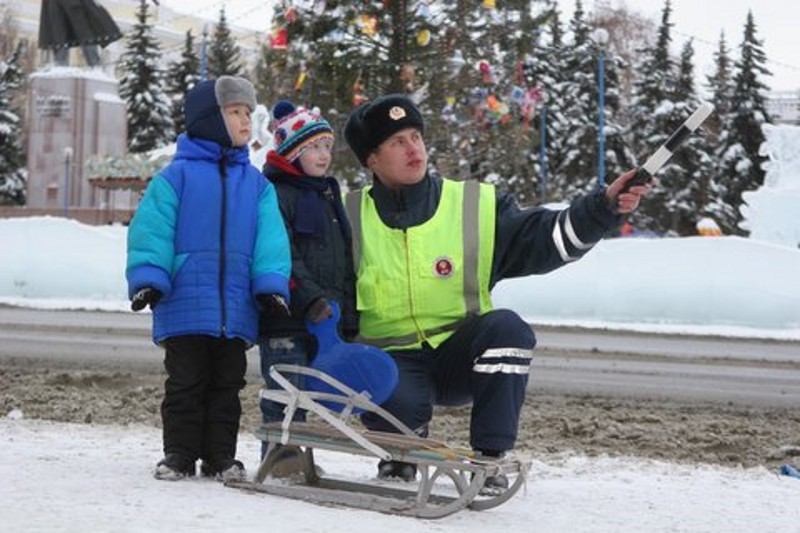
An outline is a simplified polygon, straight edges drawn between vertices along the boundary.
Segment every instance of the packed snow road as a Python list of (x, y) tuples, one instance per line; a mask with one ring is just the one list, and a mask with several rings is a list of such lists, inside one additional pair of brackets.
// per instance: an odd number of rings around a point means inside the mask
[[(800, 363), (793, 356), (800, 351), (794, 343), (615, 333), (536, 327), (539, 344), (532, 371), (531, 387), (521, 416), (517, 448), (539, 455), (575, 452), (588, 455), (637, 456), (665, 460), (751, 466), (762, 465), (772, 469), (800, 460)], [(163, 387), (162, 352), (149, 341), (149, 314), (41, 311), (0, 307), (0, 408), (3, 414), (20, 411), (27, 418), (98, 424), (144, 423), (159, 427)], [(468, 442), (469, 409), (437, 409), (431, 428), (431, 436), (462, 445)], [(249, 381), (241, 396), (243, 404), (242, 431), (246, 434), (261, 422), (257, 395), (261, 384), (256, 350), (250, 350)]]
[[(707, 401), (739, 405), (800, 406), (800, 343), (753, 339), (740, 339), (616, 332), (536, 326), (538, 342), (531, 374), (531, 388), (536, 391), (564, 394), (589, 394), (615, 397), (664, 400)], [(149, 340), (150, 314), (72, 311), (48, 311), (0, 307), (0, 361), (53, 368), (66, 368), (126, 372), (160, 372), (163, 352)], [(259, 374), (257, 350), (248, 351), (250, 376), (258, 378)]]

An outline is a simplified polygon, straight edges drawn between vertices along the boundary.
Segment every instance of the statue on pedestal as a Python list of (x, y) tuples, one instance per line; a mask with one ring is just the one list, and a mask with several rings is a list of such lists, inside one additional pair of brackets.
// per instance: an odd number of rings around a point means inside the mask
[(123, 36), (117, 25), (106, 10), (92, 0), (42, 0), (39, 29), (39, 48), (53, 51), (55, 64), (63, 66), (68, 65), (69, 49), (73, 47), (81, 47), (87, 64), (91, 67), (98, 66), (100, 62), (99, 48), (104, 47)]

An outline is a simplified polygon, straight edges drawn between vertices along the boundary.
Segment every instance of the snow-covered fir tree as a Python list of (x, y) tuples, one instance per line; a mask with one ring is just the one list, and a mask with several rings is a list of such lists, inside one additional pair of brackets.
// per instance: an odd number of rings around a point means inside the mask
[(232, 36), (226, 17), (224, 5), (220, 10), (219, 18), (214, 30), (208, 49), (207, 58), (207, 69), (209, 78), (217, 78), (224, 75), (238, 76), (242, 74), (243, 70), (240, 50)]
[[(351, 109), (363, 101), (385, 93), (392, 72), (399, 73), (399, 67), (390, 65), (388, 58), (390, 24), (381, 22), (388, 13), (381, 4), (364, 5), (351, 2), (331, 2), (297, 1), (290, 3), (276, 3), (271, 34), (268, 45), (263, 47), (255, 71), (255, 84), (259, 96), (266, 105), (270, 106), (280, 99), (291, 99), (296, 105), (312, 108), (317, 107), (336, 131), (340, 131)], [(335, 156), (331, 171), (334, 175), (341, 176), (352, 185), (363, 182), (367, 177), (345, 143), (335, 144)]]
[[(625, 131), (616, 119), (621, 103), (619, 88), (619, 70), (623, 66), (620, 59), (610, 50), (605, 49), (605, 43), (595, 42), (593, 30), (586, 21), (580, 0), (578, 0), (570, 23), (572, 38), (568, 51), (568, 59), (565, 72), (567, 81), (563, 96), (563, 107), (564, 125), (560, 130), (564, 155), (562, 162), (557, 171), (563, 184), (561, 191), (563, 199), (569, 199), (596, 188), (599, 183), (599, 112), (603, 112), (605, 149), (604, 153), (605, 179), (610, 180), (632, 165), (632, 156), (625, 139)], [(604, 78), (603, 109), (600, 110), (599, 62), (602, 54)]]
[(563, 186), (560, 192), (564, 200), (568, 200), (596, 186), (598, 173), (597, 155), (598, 143), (598, 82), (597, 78), (599, 51), (591, 38), (591, 29), (588, 25), (582, 1), (576, 0), (573, 15), (569, 22), (569, 30), (570, 36), (565, 67), (566, 77), (571, 81), (565, 87), (562, 97), (563, 118), (564, 122), (560, 130), (560, 134), (563, 145), (563, 159), (555, 171), (561, 175)]
[[(638, 163), (642, 164), (668, 137), (685, 118), (675, 106), (674, 98), (676, 81), (676, 68), (674, 58), (670, 55), (671, 29), (674, 24), (670, 19), (672, 11), (671, 2), (667, 0), (664, 5), (655, 43), (642, 50), (642, 59), (634, 66), (639, 77), (634, 82), (634, 95), (630, 113), (632, 117), (631, 140)], [(653, 189), (647, 198), (629, 218), (635, 228), (663, 233), (672, 226), (672, 216), (667, 207), (672, 193), (669, 182), (669, 177), (682, 171), (672, 159), (663, 167), (658, 176), (662, 184)]]
[(704, 128), (717, 141), (724, 135), (721, 120), (728, 115), (730, 111), (734, 86), (733, 81), (733, 66), (724, 32), (721, 31), (717, 50), (713, 53), (714, 63), (714, 71), (706, 77), (706, 85), (710, 96), (710, 102), (714, 107), (714, 111), (704, 124)]
[(170, 98), (171, 114), (176, 136), (185, 130), (184, 102), (186, 94), (196, 84), (200, 77), (199, 73), (200, 61), (197, 54), (191, 30), (187, 30), (180, 60), (170, 63), (167, 70), (166, 79), (166, 91)]
[[(289, 51), (286, 45), (287, 28), (285, 26), (285, 21), (281, 20), (282, 14), (275, 4), (272, 22), (273, 26), (272, 33), (260, 46), (258, 58), (254, 67), (252, 81), (256, 91), (258, 101), (269, 107), (278, 100), (284, 98), (292, 99), (290, 77), (288, 72), (289, 62)], [(282, 40), (279, 44), (278, 39)]]
[[(589, 36), (594, 25), (582, 14), (582, 27), (562, 39), (557, 15), (544, 16), (556, 6), (552, 0), (515, 0), (496, 4), (470, 1), (408, 0), (404, 2), (364, 2), (298, 0), (276, 3), (270, 45), (264, 47), (253, 78), (261, 101), (269, 105), (284, 97), (300, 105), (318, 107), (338, 132), (354, 106), (391, 91), (407, 92), (418, 104), (426, 117), (426, 138), (432, 168), (451, 178), (489, 180), (516, 192), (526, 202), (541, 202), (540, 105), (522, 106), (520, 96), (535, 88), (547, 96), (548, 201), (566, 199), (596, 186), (598, 159), (598, 48)], [(691, 77), (691, 44), (685, 45), (680, 62), (670, 54), (672, 5), (666, 0), (659, 25), (615, 11), (612, 18), (593, 17), (613, 34), (605, 53), (605, 161), (607, 182), (650, 155), (698, 104), (694, 87), (683, 82)], [(683, 146), (678, 156), (659, 173), (662, 182), (632, 219), (638, 229), (685, 234), (691, 232), (694, 218), (717, 209), (717, 181), (704, 188), (706, 172), (698, 170), (708, 163), (702, 136)], [(337, 143), (333, 172), (355, 186), (369, 178), (343, 143)], [(635, 28), (635, 43), (647, 42), (644, 47), (630, 44), (626, 28)], [(620, 57), (633, 58), (632, 69)]]
[(765, 158), (759, 154), (759, 149), (764, 140), (764, 136), (761, 126), (770, 119), (766, 108), (766, 92), (769, 87), (761, 80), (770, 73), (765, 64), (766, 60), (762, 42), (757, 36), (757, 30), (752, 12), (748, 12), (743, 38), (740, 48), (740, 55), (734, 66), (734, 87), (732, 95), (730, 112), (723, 120), (724, 127), (728, 132), (720, 162), (719, 180), (726, 183), (726, 192), (725, 203), (735, 208), (730, 214), (732, 218), (719, 221), (722, 229), (728, 233), (743, 234), (739, 224), (742, 219), (738, 206), (742, 203), (742, 192), (756, 189), (763, 184), (764, 170), (760, 167)]
[(161, 53), (159, 44), (153, 34), (153, 28), (149, 21), (148, 1), (140, 0), (136, 15), (137, 23), (133, 25), (126, 39), (126, 51), (122, 54), (119, 69), (121, 73), (120, 96), (126, 101), (128, 130), (128, 148), (133, 153), (146, 152), (165, 145), (174, 140), (174, 130), (168, 98), (163, 90), (163, 74), (158, 65)]
[[(668, 193), (664, 199), (664, 206), (667, 216), (662, 220), (670, 224), (665, 228), (670, 234), (685, 235), (696, 235), (696, 223), (705, 213), (704, 207), (707, 202), (707, 184), (713, 172), (714, 167), (707, 138), (701, 132), (690, 136), (673, 156), (670, 166), (658, 175), (663, 177), (663, 187)], [(695, 77), (693, 61), (694, 51), (692, 40), (688, 40), (684, 45), (681, 51), (675, 86), (672, 96), (673, 103), (672, 114), (676, 127), (697, 109), (700, 103), (695, 87)]]
[(26, 183), (27, 175), (25, 155), (22, 145), (22, 126), (19, 113), (12, 105), (13, 94), (21, 85), (23, 75), (20, 66), (24, 43), (19, 42), (10, 57), (0, 59), (0, 204), (24, 204), (26, 196)]
[[(331, 121), (343, 122), (354, 105), (392, 91), (407, 93), (417, 102), (426, 117), (426, 138), (432, 167), (447, 176), (465, 179), (486, 179), (492, 175), (531, 197), (538, 171), (532, 161), (539, 157), (534, 135), (529, 91), (534, 89), (525, 67), (531, 53), (533, 29), (540, 24), (544, 3), (540, 0), (516, 0), (495, 8), (469, 0), (446, 1), (410, 0), (406, 2), (379, 3), (327, 2), (300, 1), (276, 5), (272, 42), (279, 45), (263, 51), (257, 70), (258, 79), (260, 94), (276, 93), (322, 109)], [(351, 154), (337, 154), (333, 170), (347, 177), (357, 174), (365, 177)]]
[[(547, 21), (540, 30), (534, 33), (534, 48), (527, 63), (533, 80), (533, 86), (541, 91), (541, 102), (533, 126), (536, 134), (535, 141), (540, 150), (539, 156), (534, 161), (535, 175), (539, 177), (537, 203), (562, 200), (563, 196), (564, 184), (562, 177), (557, 171), (563, 159), (563, 143), (564, 137), (560, 132), (565, 123), (563, 111), (564, 107), (563, 93), (567, 84), (565, 62), (565, 54), (566, 48), (563, 44), (564, 35), (560, 19), (561, 15), (557, 5), (553, 4)], [(544, 151), (542, 154), (542, 141), (544, 141)]]
[(464, 168), (458, 170), (461, 177), (491, 181), (514, 193), (522, 204), (534, 203), (540, 196), (539, 139), (537, 131), (542, 93), (534, 68), (537, 59), (534, 55), (534, 37), (553, 13), (543, 2), (520, 1), (506, 2), (502, 10), (473, 5), (465, 15), (468, 32), (461, 39), (474, 41), (472, 45), (462, 41), (466, 64), (474, 66), (459, 81), (456, 94), (460, 96), (454, 110), (458, 126), (449, 144), (441, 147), (442, 152), (451, 154), (464, 162)]
[[(718, 165), (727, 144), (730, 132), (725, 128), (723, 123), (730, 115), (733, 90), (733, 67), (724, 32), (721, 32), (717, 51), (714, 54), (714, 71), (707, 78), (707, 88), (711, 97), (710, 101), (714, 107), (714, 111), (704, 125), (704, 129), (708, 134), (709, 145), (713, 147), (712, 155), (715, 169), (709, 175), (705, 197), (704, 214), (718, 222), (725, 221), (734, 221), (736, 217), (736, 208), (726, 203), (728, 180), (724, 179), (718, 171)], [(731, 224), (725, 223), (726, 228)]]

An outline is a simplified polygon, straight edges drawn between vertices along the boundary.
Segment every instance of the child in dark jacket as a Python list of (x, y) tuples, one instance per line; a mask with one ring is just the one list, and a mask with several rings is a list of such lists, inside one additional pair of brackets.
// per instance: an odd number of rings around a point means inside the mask
[(246, 350), (257, 338), (259, 309), (287, 310), (291, 264), (289, 242), (278, 207), (275, 189), (249, 161), (250, 115), (256, 107), (254, 86), (243, 78), (223, 76), (216, 80), (203, 81), (187, 93), (185, 104), (187, 132), (178, 138), (174, 160), (152, 179), (129, 227), (126, 278), (134, 312), (149, 305), (153, 312), (153, 341), (165, 348), (166, 383), (162, 407), (164, 459), (156, 465), (156, 479), (175, 480), (194, 475), (197, 459), (202, 459), (201, 474), (226, 481), (244, 479), (244, 465), (235, 459), (241, 410), (239, 392), (245, 386)]
[[(268, 388), (277, 386), (268, 374), (270, 366), (277, 363), (308, 365), (316, 354), (316, 341), (306, 332), (305, 320), (316, 323), (331, 316), (330, 300), (338, 301), (341, 309), (340, 331), (345, 339), (356, 336), (358, 325), (355, 303), (355, 287), (349, 224), (345, 213), (337, 180), (325, 174), (331, 166), (334, 135), (329, 123), (314, 112), (294, 106), (290, 101), (280, 101), (272, 109), (275, 149), (268, 153), (264, 173), (276, 187), (281, 211), (291, 243), (292, 259), (291, 290), (291, 318), (263, 321), (259, 343), (262, 373)], [(275, 449), (273, 477), (289, 476), (300, 469), (297, 448), (286, 446)], [(283, 405), (262, 399), (261, 406), (264, 423), (283, 420)], [(302, 378), (290, 374), (289, 379), (302, 387)], [(299, 410), (294, 416), (302, 421), (305, 413)]]

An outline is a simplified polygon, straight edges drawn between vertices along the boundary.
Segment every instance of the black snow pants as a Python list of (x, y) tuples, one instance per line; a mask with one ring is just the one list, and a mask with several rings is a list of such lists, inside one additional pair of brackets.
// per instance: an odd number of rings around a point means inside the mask
[[(494, 310), (480, 316), (467, 319), (448, 339), (436, 348), (426, 347), (416, 350), (390, 351), (399, 368), (399, 383), (393, 395), (381, 406), (422, 436), (427, 436), (427, 427), (433, 415), (433, 405), (455, 406), (472, 403), (470, 426), (470, 444), (473, 449), (485, 452), (503, 452), (514, 448), (520, 413), (525, 395), (533, 349), (536, 343), (533, 331), (517, 314), (509, 310)], [(361, 419), (370, 430), (393, 431), (392, 427), (381, 418), (371, 413), (365, 413)]]
[(245, 386), (246, 358), (246, 345), (243, 340), (202, 335), (187, 335), (167, 339), (164, 343), (166, 351), (164, 363), (167, 375), (161, 411), (163, 427), (163, 444), (165, 454), (178, 453), (192, 460), (202, 459), (213, 464), (225, 459), (235, 459), (241, 412), (239, 393)]

